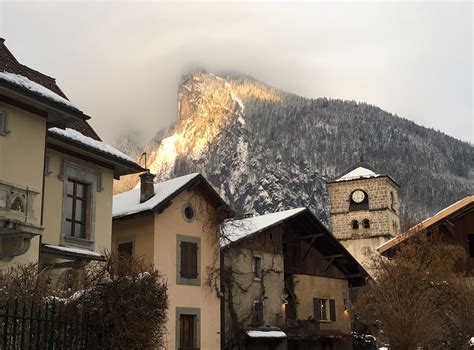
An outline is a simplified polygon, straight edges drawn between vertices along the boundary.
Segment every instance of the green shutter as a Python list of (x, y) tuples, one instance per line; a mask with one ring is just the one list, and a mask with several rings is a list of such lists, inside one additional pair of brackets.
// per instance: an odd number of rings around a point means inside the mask
[(335, 300), (331, 299), (329, 301), (330, 316), (330, 320), (334, 322), (336, 321), (336, 313)]

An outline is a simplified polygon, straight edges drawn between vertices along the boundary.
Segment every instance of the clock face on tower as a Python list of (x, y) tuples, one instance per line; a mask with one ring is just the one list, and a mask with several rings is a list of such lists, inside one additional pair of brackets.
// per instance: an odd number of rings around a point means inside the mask
[(364, 200), (366, 196), (364, 192), (361, 190), (356, 190), (352, 193), (351, 197), (352, 201), (356, 203), (362, 203)]

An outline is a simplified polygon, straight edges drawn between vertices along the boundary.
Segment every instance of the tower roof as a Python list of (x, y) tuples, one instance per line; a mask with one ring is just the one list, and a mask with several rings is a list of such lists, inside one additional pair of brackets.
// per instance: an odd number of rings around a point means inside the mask
[(345, 181), (357, 180), (361, 180), (382, 177), (386, 177), (390, 179), (397, 187), (399, 187), (398, 183), (391, 177), (385, 174), (380, 174), (376, 172), (373, 168), (365, 163), (362, 162), (355, 165), (348, 169), (341, 175), (337, 178), (327, 182), (329, 183), (333, 183)]

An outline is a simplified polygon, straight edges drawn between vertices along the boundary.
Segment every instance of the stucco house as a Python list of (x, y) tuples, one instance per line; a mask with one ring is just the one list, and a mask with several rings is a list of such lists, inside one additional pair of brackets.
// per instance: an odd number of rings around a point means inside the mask
[(237, 220), (227, 221), (224, 226), (221, 251), (223, 263), (223, 288), (226, 304), (222, 314), (223, 322), (222, 334), (226, 339), (226, 346), (235, 341), (239, 331), (247, 349), (330, 349), (335, 350), (352, 348), (351, 331), (351, 308), (349, 288), (364, 286), (369, 275), (358, 262), (312, 213), (305, 207)]
[(114, 178), (144, 170), (129, 157), (103, 142), (87, 122), (90, 118), (70, 102), (52, 78), (19, 63), (4, 44), (4, 39), (0, 39), (0, 268), (6, 268), (18, 263), (37, 262), (44, 268), (59, 271), (66, 267), (80, 266), (85, 261), (102, 259), (101, 250), (111, 248), (112, 210), (112, 187)]
[(113, 205), (113, 247), (119, 254), (130, 254), (144, 259), (155, 266), (167, 280), (169, 303), (166, 344), (166, 349), (220, 349), (220, 313), (221, 297), (219, 277), (220, 262), (219, 255), (219, 225), (224, 219), (232, 216), (233, 212), (201, 174), (192, 174), (154, 184), (154, 175), (144, 172), (140, 177), (140, 188), (115, 195)]

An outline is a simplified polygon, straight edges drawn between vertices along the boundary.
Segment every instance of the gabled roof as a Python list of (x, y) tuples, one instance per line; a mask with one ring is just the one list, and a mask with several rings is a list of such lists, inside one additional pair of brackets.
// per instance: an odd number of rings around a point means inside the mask
[(431, 217), (426, 219), (415, 226), (411, 228), (406, 232), (399, 235), (386, 242), (377, 248), (377, 250), (380, 254), (384, 254), (404, 241), (409, 238), (421, 232), (425, 231), (429, 228), (441, 222), (446, 219), (455, 215), (463, 210), (468, 207), (474, 205), (474, 195), (470, 195), (462, 199), (443, 209)]
[(221, 246), (226, 246), (236, 242), (246, 237), (262, 231), (277, 225), (301, 212), (306, 210), (306, 208), (298, 208), (294, 209), (288, 210), (273, 213), (246, 218), (238, 220), (230, 220), (225, 223), (222, 228), (224, 235), (222, 243), (221, 241)]
[(372, 167), (365, 163), (361, 162), (344, 171), (342, 175), (333, 180), (326, 182), (329, 183), (335, 183), (344, 181), (361, 180), (382, 177), (386, 177), (390, 179), (398, 188), (399, 186), (395, 180), (391, 177), (385, 174), (378, 174)]
[(154, 196), (140, 204), (140, 190), (139, 188), (122, 193), (113, 196), (113, 206), (112, 215), (114, 220), (127, 218), (139, 214), (148, 214), (157, 212), (167, 207), (171, 200), (187, 189), (199, 187), (203, 195), (217, 207), (224, 207), (230, 217), (234, 212), (223, 199), (218, 194), (201, 174), (197, 173), (191, 174), (161, 182), (154, 185)]
[(312, 234), (306, 236), (302, 234), (300, 238), (305, 240), (312, 245), (324, 256), (338, 258), (335, 264), (350, 270), (352, 273), (346, 273), (347, 278), (355, 285), (361, 285), (365, 284), (365, 278), (369, 276), (367, 272), (336, 238), (314, 215), (308, 208), (299, 208), (238, 220), (234, 220), (226, 222), (223, 227), (221, 245), (223, 250), (229, 249), (239, 243), (271, 228), (292, 221), (298, 220), (311, 230)]

